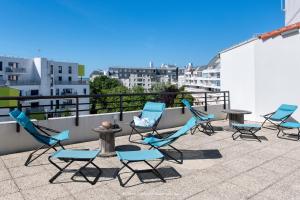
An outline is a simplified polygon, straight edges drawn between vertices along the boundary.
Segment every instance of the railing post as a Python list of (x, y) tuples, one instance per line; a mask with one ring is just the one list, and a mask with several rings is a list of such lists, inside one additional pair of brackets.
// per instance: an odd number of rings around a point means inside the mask
[(76, 110), (75, 125), (78, 126), (79, 126), (79, 99), (80, 98), (76, 97)]
[[(185, 107), (183, 103), (181, 101), (182, 107), (182, 114), (185, 114)], [(184, 93), (182, 93), (182, 101), (184, 98)]]
[[(19, 99), (18, 101), (17, 99), (17, 106), (18, 110), (22, 111), (22, 106)], [(20, 132), (20, 126), (18, 122), (16, 125), (16, 132)]]
[(208, 109), (207, 104), (207, 92), (203, 93), (205, 94), (205, 102), (204, 109), (206, 113)]
[(119, 105), (120, 111), (119, 120), (122, 121), (123, 121), (123, 97), (124, 96), (120, 95), (120, 100)]
[(226, 109), (226, 92), (223, 92), (224, 103), (223, 107), (225, 111)]

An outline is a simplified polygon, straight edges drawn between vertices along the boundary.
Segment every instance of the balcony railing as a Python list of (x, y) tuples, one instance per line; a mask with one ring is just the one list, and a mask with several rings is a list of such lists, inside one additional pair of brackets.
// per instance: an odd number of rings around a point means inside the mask
[[(65, 113), (71, 114), (75, 114), (75, 125), (79, 126), (79, 116), (80, 112), (88, 112), (92, 114), (118, 112), (120, 121), (123, 121), (123, 112), (128, 111), (141, 110), (146, 102), (149, 101), (165, 102), (168, 107), (181, 107), (183, 115), (185, 111), (184, 106), (181, 102), (182, 99), (186, 98), (190, 99), (192, 94), (197, 94), (197, 98), (194, 102), (203, 106), (205, 112), (207, 111), (209, 105), (222, 105), (224, 109), (230, 106), (230, 97), (228, 91), (224, 91), (220, 92), (175, 92), (153, 93), (133, 93), (113, 94), (109, 94), (101, 95), (103, 94), (89, 95), (75, 95), (53, 96), (40, 96), (0, 97), (0, 101), (7, 100), (17, 100), (17, 106), (4, 107), (0, 107), (0, 110), (9, 108), (10, 109), (16, 108), (23, 109), (27, 109), (28, 115), (41, 115), (50, 117)], [(62, 100), (64, 99), (75, 99), (71, 103), (55, 104), (39, 104), (38, 107), (43, 108), (44, 112), (31, 112), (29, 108), (32, 106), (24, 104), (27, 100), (54, 100), (54, 102), (61, 102), (56, 100)], [(65, 107), (71, 107), (74, 109), (68, 110), (60, 109), (62, 105)], [(7, 117), (9, 113), (0, 115), (0, 117)], [(17, 131), (19, 131), (19, 127), (17, 127)]]
[(14, 86), (15, 85), (40, 85), (41, 82), (40, 81), (26, 80), (27, 81), (23, 80), (9, 80), (5, 83), (8, 85)]
[(70, 81), (60, 81), (56, 80), (55, 83), (57, 85), (87, 85), (89, 84), (87, 80)]
[(6, 70), (4, 70), (8, 73), (26, 73), (26, 68), (20, 68), (6, 67)]

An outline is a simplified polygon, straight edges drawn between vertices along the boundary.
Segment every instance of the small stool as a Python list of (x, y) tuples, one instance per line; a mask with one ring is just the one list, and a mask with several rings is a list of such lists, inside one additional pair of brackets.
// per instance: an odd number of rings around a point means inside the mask
[[(287, 122), (279, 124), (279, 127), (287, 129), (298, 129), (298, 141), (300, 138), (300, 123), (296, 122)], [(278, 138), (280, 133), (282, 131), (284, 135), (286, 134), (283, 130), (279, 128), (279, 130), (277, 136)]]
[[(73, 180), (74, 180), (74, 176), (78, 173), (82, 175), (86, 181), (93, 185), (96, 183), (99, 178), (101, 174), (101, 170), (97, 165), (93, 163), (93, 161), (97, 156), (100, 152), (100, 150), (79, 150), (71, 149), (67, 150), (63, 149), (56, 152), (55, 152), (48, 158), (49, 162), (59, 169), (59, 172), (52, 177), (49, 181), (51, 183), (59, 176), (65, 171), (65, 169), (75, 161), (80, 161), (87, 162), (87, 163), (77, 170), (71, 178)], [(92, 164), (99, 172), (95, 179), (92, 181), (89, 180), (82, 170), (86, 168), (89, 164)], [(62, 166), (62, 168), (52, 161), (53, 157), (68, 162), (63, 168)]]
[[(232, 127), (236, 130), (232, 135), (233, 140), (235, 140), (242, 135), (251, 135), (260, 142), (261, 142), (261, 141), (255, 133), (259, 131), (261, 129), (261, 125), (255, 124), (244, 124), (232, 123)], [(238, 133), (239, 133), (240, 133), (240, 135), (236, 137), (233, 136)]]
[[(152, 172), (153, 174), (159, 178), (164, 182), (166, 182), (162, 175), (160, 174), (156, 168), (164, 161), (164, 156), (161, 152), (156, 149), (152, 150), (148, 150), (130, 151), (116, 151), (118, 157), (120, 161), (123, 165), (119, 170), (117, 174), (119, 181), (120, 185), (123, 187), (128, 183), (135, 174), (142, 173)], [(149, 169), (137, 170), (128, 165), (131, 163), (136, 163), (134, 162), (144, 162), (152, 169)], [(134, 173), (123, 183), (120, 176), (120, 171), (125, 168), (126, 167), (131, 171)], [(161, 160), (159, 163), (154, 166), (151, 165), (148, 161), (158, 160), (157, 159)]]

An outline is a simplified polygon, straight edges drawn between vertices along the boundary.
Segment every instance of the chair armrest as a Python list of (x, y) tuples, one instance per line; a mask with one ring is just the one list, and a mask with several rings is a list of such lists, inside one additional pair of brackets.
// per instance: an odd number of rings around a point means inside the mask
[(273, 112), (266, 114), (260, 116), (266, 117), (270, 116), (276, 112)]

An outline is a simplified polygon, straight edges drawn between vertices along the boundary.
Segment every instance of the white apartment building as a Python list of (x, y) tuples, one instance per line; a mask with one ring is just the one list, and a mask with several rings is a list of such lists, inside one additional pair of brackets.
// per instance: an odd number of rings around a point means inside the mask
[[(77, 63), (54, 61), (38, 57), (30, 59), (4, 56), (0, 56), (0, 86), (4, 86), (16, 89), (20, 91), (20, 96), (51, 96), (80, 95), (89, 94), (89, 86), (87, 81), (82, 79), (84, 72), (84, 66)], [(35, 109), (41, 109), (41, 105), (50, 105), (43, 108), (49, 111), (66, 109), (73, 110), (75, 106), (67, 106), (63, 104), (75, 103), (75, 99), (68, 99), (58, 100), (52, 99), (54, 100), (29, 100), (22, 103), (26, 106), (30, 106)], [(88, 103), (90, 99), (80, 99), (80, 103)], [(79, 109), (88, 109), (89, 105), (80, 105)], [(79, 113), (81, 114), (88, 113), (88, 111)]]
[(189, 63), (185, 70), (184, 75), (179, 77), (179, 85), (181, 86), (185, 86), (185, 90), (188, 91), (200, 92), (203, 91), (220, 91), (220, 62), (219, 55), (215, 57), (205, 66), (196, 67), (194, 68), (191, 63)]
[(184, 70), (172, 65), (163, 64), (160, 68), (155, 68), (152, 63), (150, 63), (150, 67), (110, 67), (108, 71), (108, 75), (113, 78), (119, 79), (125, 87), (131, 89), (136, 86), (140, 86), (144, 88), (146, 90), (144, 91), (149, 91), (152, 87), (152, 86), (157, 83), (176, 84), (177, 86), (179, 76), (183, 74)]

